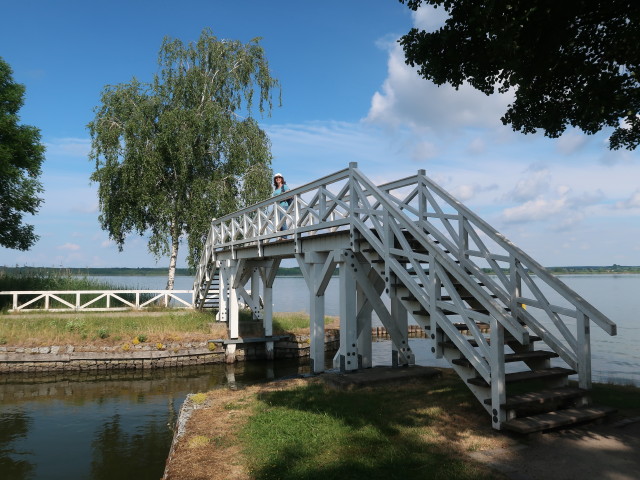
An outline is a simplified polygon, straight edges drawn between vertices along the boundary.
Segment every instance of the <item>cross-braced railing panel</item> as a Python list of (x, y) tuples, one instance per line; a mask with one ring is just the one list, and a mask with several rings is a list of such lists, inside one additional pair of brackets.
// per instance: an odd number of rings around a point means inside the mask
[[(196, 303), (206, 297), (207, 286), (206, 279), (212, 276), (216, 268), (215, 255), (217, 250), (223, 249), (255, 246), (257, 250), (256, 256), (262, 256), (262, 244), (279, 238), (293, 235), (297, 238), (302, 236), (333, 232), (340, 229), (348, 229), (350, 224), (349, 189), (349, 168), (289, 191), (279, 196), (274, 197), (229, 215), (213, 220), (196, 274), (194, 289), (199, 292), (196, 296)], [(280, 204), (288, 199), (290, 203), (286, 207)]]
[[(481, 376), (490, 381), (492, 371), (486, 358), (491, 358), (489, 345), (478, 327), (478, 323), (490, 324), (492, 317), (499, 318), (506, 328), (524, 344), (527, 340), (527, 331), (505, 312), (505, 308), (493, 299), (457, 265), (454, 256), (426, 234), (406, 212), (416, 211), (413, 207), (407, 208), (408, 203), (419, 197), (417, 189), (412, 189), (401, 199), (386, 192), (374, 186), (356, 170), (353, 175), (352, 195), (354, 199), (354, 226), (384, 260), (387, 280), (392, 273), (399, 279), (399, 283), (407, 288), (415, 300), (421, 304), (428, 320), (419, 315), (415, 317), (418, 322), (434, 331), (438, 328), (443, 330), (447, 336), (473, 365)], [(484, 314), (477, 311), (461, 298), (460, 291), (470, 291), (490, 314)], [(476, 349), (471, 345), (468, 336), (462, 335), (459, 328), (454, 325), (455, 321), (463, 323), (475, 341)]]
[[(590, 319), (610, 335), (615, 335), (616, 327), (614, 323), (534, 260), (433, 182), (422, 173), (417, 176), (417, 182), (421, 183), (425, 192), (426, 218), (424, 223), (427, 231), (453, 252), (460, 262), (460, 266), (468, 271), (484, 284), (486, 288), (510, 309), (518, 320), (523, 322), (559, 354), (568, 365), (579, 371), (588, 363), (589, 349), (584, 347), (584, 333), (589, 331), (588, 324)], [(553, 302), (541, 289), (542, 284), (562, 300), (562, 305)], [(445, 225), (446, 235), (434, 227), (432, 212)], [(456, 215), (459, 220), (454, 224)], [(448, 212), (455, 210), (454, 215)], [(486, 272), (487, 267), (492, 271)]]

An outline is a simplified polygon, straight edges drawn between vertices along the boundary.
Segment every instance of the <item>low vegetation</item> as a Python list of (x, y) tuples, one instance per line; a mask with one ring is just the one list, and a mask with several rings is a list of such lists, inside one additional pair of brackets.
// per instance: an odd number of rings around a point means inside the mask
[(223, 324), (214, 324), (212, 314), (189, 311), (175, 311), (167, 310), (155, 312), (131, 312), (61, 313), (19, 314), (2, 316), (0, 324), (0, 344), (28, 347), (69, 344), (73, 345), (86, 344), (97, 344), (106, 345), (124, 342), (157, 344), (175, 341), (205, 341), (213, 336), (224, 337), (227, 330)]
[[(504, 478), (468, 457), (469, 452), (506, 446), (511, 442), (509, 438), (492, 430), (483, 410), (478, 408), (469, 391), (455, 375), (445, 371), (443, 377), (389, 388), (385, 385), (355, 391), (335, 391), (324, 386), (320, 379), (296, 380), (246, 388), (235, 392), (218, 390), (209, 393), (208, 407), (195, 411), (189, 422), (188, 434), (170, 465), (170, 478), (189, 480), (197, 478), (276, 479), (320, 479), (341, 478), (373, 480), (394, 478), (415, 479), (497, 479)], [(197, 449), (190, 437), (211, 439), (209, 443), (200, 442)]]
[[(106, 312), (77, 312), (73, 311), (57, 313), (42, 311), (34, 313), (9, 313), (5, 310), (0, 322), (0, 345), (7, 345), (23, 347), (33, 347), (72, 344), (116, 345), (124, 342), (130, 344), (148, 343), (152, 345), (162, 345), (172, 342), (204, 341), (215, 338), (226, 338), (227, 334), (226, 323), (215, 322), (215, 312), (200, 312), (191, 310), (155, 308), (141, 311)], [(273, 318), (273, 335), (293, 333), (308, 333), (309, 325), (309, 315), (303, 312), (276, 313)], [(241, 336), (259, 336), (263, 334), (261, 322), (252, 320), (250, 310), (240, 310), (240, 326)], [(338, 319), (334, 317), (326, 317), (325, 322), (327, 327), (338, 328)]]

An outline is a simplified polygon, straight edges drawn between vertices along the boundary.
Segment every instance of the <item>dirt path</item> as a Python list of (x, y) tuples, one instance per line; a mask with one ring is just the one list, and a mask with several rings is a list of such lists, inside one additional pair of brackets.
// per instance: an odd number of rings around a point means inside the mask
[(640, 480), (640, 417), (620, 421), (610, 420), (600, 424), (591, 423), (583, 426), (550, 433), (539, 434), (520, 439), (511, 448), (474, 452), (469, 455), (475, 459), (487, 464), (514, 480), (567, 480), (582, 479), (615, 480)]

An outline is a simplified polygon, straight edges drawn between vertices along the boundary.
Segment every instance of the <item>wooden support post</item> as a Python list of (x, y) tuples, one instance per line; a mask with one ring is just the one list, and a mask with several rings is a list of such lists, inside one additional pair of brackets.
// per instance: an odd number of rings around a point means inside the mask
[(355, 255), (352, 251), (346, 250), (341, 255), (341, 263), (339, 271), (340, 287), (340, 345), (339, 366), (340, 370), (345, 372), (357, 370), (358, 366), (357, 335), (356, 302), (356, 283), (354, 278), (347, 265), (347, 262), (351, 262)]
[(324, 295), (326, 287), (336, 266), (334, 259), (325, 252), (306, 252), (302, 254), (295, 255), (309, 291), (310, 331), (310, 360), (312, 372), (317, 373), (324, 371), (325, 361), (325, 333), (324, 329), (325, 305), (325, 299)]
[[(273, 335), (272, 319), (273, 317), (273, 285), (275, 278), (275, 276), (281, 260), (277, 259), (272, 262), (271, 266), (262, 268), (260, 271), (264, 288), (263, 295), (264, 306), (263, 315), (263, 322), (264, 334), (267, 338)], [(265, 342), (265, 353), (267, 359), (274, 359), (274, 341)]]
[(491, 372), (491, 400), (492, 408), (491, 415), (493, 428), (499, 430), (501, 423), (507, 420), (506, 415), (506, 410), (502, 407), (506, 401), (505, 365), (504, 356), (505, 352), (504, 339), (504, 326), (496, 319), (492, 317), (490, 326), (491, 330), (490, 335), (490, 356), (489, 360)]
[(217, 316), (217, 320), (220, 322), (228, 322), (228, 297), (229, 281), (228, 276), (227, 261), (221, 261), (219, 268), (219, 287), (218, 298), (219, 306)]
[(325, 299), (324, 290), (320, 293), (316, 295), (316, 289), (322, 280), (322, 270), (324, 262), (320, 263), (314, 263), (310, 265), (311, 273), (310, 277), (313, 283), (309, 286), (310, 300), (310, 353), (311, 369), (313, 373), (318, 373), (324, 371), (325, 359), (325, 333), (324, 329), (325, 305)]
[(252, 312), (252, 320), (260, 320), (261, 316), (260, 301), (261, 285), (259, 268), (253, 266), (251, 276), (251, 286)]
[[(230, 339), (237, 339), (239, 336), (239, 310), (237, 293), (235, 288), (233, 288), (235, 277), (237, 274), (237, 260), (227, 260), (227, 270), (228, 288), (226, 289), (228, 306), (228, 331)], [(235, 362), (235, 358), (236, 344), (227, 344), (225, 358), (226, 363), (231, 363)]]
[(576, 326), (577, 330), (576, 334), (577, 346), (578, 376), (579, 386), (581, 388), (589, 390), (592, 388), (591, 369), (591, 357), (590, 334), (590, 319), (583, 312), (578, 311)]
[(396, 286), (398, 282), (394, 275), (392, 274), (391, 285), (389, 292), (392, 321), (396, 324), (401, 334), (401, 338), (399, 339), (400, 345), (392, 347), (392, 365), (397, 366), (406, 366), (411, 364), (415, 364), (415, 360), (408, 342), (408, 315), (407, 311), (399, 297)]
[(357, 303), (357, 328), (358, 334), (357, 338), (358, 358), (358, 364), (359, 368), (372, 368), (373, 364), (372, 359), (372, 308), (362, 288), (358, 285), (356, 289)]

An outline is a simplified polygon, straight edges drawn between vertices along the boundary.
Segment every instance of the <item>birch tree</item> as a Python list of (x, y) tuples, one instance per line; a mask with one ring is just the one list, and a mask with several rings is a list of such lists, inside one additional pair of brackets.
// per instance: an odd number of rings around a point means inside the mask
[(270, 115), (273, 107), (273, 91), (279, 92), (279, 82), (271, 74), (264, 51), (257, 38), (245, 44), (238, 41), (217, 39), (209, 29), (204, 29), (197, 42), (186, 45), (178, 39), (165, 38), (158, 54), (158, 70), (151, 83), (143, 83), (134, 78), (128, 83), (106, 86), (102, 92), (101, 103), (95, 110), (95, 118), (88, 126), (92, 141), (90, 157), (96, 164), (90, 180), (97, 182), (101, 225), (122, 251), (127, 236), (132, 234), (147, 235), (149, 252), (157, 258), (169, 256), (168, 290), (173, 288), (176, 264), (180, 243), (187, 239), (189, 266), (197, 265), (211, 219), (263, 199), (270, 194), (271, 158), (269, 139), (253, 116), (255, 108), (262, 115)]

